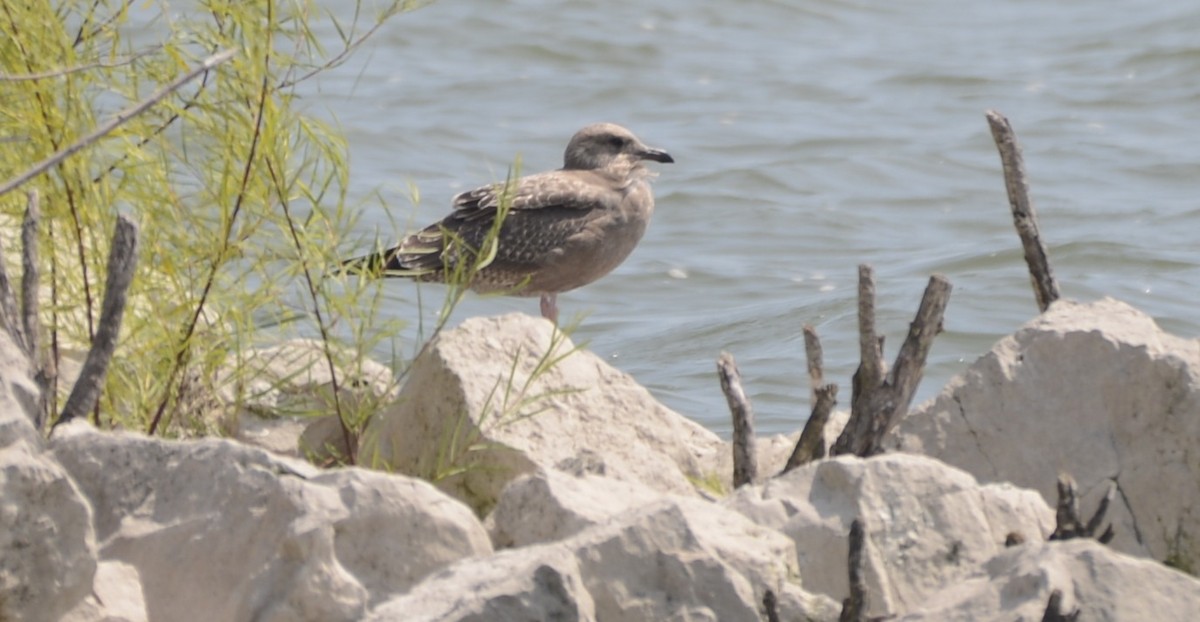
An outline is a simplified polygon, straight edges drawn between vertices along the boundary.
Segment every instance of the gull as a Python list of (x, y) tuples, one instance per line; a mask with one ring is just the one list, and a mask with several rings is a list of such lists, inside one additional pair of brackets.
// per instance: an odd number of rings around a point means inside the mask
[(557, 295), (586, 285), (608, 274), (628, 257), (644, 235), (655, 207), (650, 181), (656, 175), (642, 162), (674, 163), (668, 152), (647, 146), (626, 128), (610, 123), (597, 123), (582, 128), (571, 138), (565, 150), (563, 168), (479, 187), (453, 197), (451, 213), (440, 221), (410, 235), (394, 247), (343, 262), (344, 271), (367, 276), (402, 277), (422, 282), (445, 283), (470, 276), (467, 286), (476, 292), (540, 297), (541, 315), (557, 324)]

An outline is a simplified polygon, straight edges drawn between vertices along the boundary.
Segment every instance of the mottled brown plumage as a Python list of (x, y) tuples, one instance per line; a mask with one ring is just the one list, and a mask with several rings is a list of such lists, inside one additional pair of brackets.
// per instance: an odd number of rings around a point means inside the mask
[(445, 282), (464, 259), (470, 259), (483, 245), (503, 205), (508, 211), (501, 223), (493, 258), (471, 279), (470, 288), (476, 291), (541, 297), (543, 315), (556, 321), (556, 294), (583, 286), (605, 276), (629, 255), (643, 236), (655, 206), (649, 180), (654, 174), (642, 165), (642, 161), (674, 162), (667, 152), (648, 147), (621, 125), (603, 123), (586, 126), (573, 136), (564, 154), (564, 168), (478, 188), (460, 194), (453, 198), (453, 211), (446, 218), (406, 238), (395, 248), (344, 262), (351, 272), (380, 276), (399, 276), (426, 282)]

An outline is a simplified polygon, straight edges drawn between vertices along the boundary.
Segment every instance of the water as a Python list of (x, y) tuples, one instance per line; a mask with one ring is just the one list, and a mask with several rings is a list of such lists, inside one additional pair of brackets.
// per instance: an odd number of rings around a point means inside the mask
[[(309, 87), (313, 113), (336, 119), (350, 140), (353, 194), (370, 205), (362, 234), (393, 237), (443, 216), (452, 194), (501, 177), (519, 153), (526, 173), (558, 167), (567, 137), (590, 121), (617, 121), (675, 156), (677, 164), (658, 166), (656, 218), (641, 246), (625, 264), (601, 282), (559, 297), (564, 317), (587, 314), (575, 337), (637, 379), (670, 407), (725, 435), (729, 417), (714, 371), (720, 350), (736, 354), (762, 432), (788, 432), (801, 425), (809, 409), (801, 327), (811, 322), (822, 335), (829, 379), (841, 383), (844, 403), (857, 356), (855, 302), (857, 263), (877, 268), (879, 330), (888, 336), (887, 358), (894, 356), (930, 274), (943, 273), (955, 284), (943, 332), (936, 341), (918, 399), (932, 397), (949, 378), (1037, 313), (983, 110), (994, 108), (1009, 116), (1024, 147), (1032, 192), (1056, 276), (1066, 297), (1088, 300), (1110, 295), (1140, 307), (1177, 335), (1199, 334), (1200, 262), (1195, 239), (1200, 226), (1200, 4), (1185, 1), (1050, 3), (1029, 0), (884, 2), (811, 0), (600, 2), (444, 0), (392, 21), (349, 64)], [(471, 297), (455, 318), (519, 310), (536, 315), (537, 300)], [(390, 282), (394, 314), (415, 323), (419, 313), (412, 284)], [(367, 199), (376, 189), (388, 200), (390, 215)], [(407, 200), (410, 184), (420, 189), (419, 206)], [(426, 286), (426, 308), (439, 292)]]

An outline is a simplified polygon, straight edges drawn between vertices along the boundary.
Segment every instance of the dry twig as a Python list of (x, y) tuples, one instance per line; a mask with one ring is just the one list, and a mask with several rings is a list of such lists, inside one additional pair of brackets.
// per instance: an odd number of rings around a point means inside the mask
[(1054, 589), (1051, 594), (1041, 622), (1074, 622), (1078, 620), (1082, 612), (1077, 608), (1069, 612), (1063, 612), (1062, 607), (1063, 595), (1062, 591), (1058, 589)]
[(734, 358), (729, 352), (722, 352), (718, 360), (718, 369), (721, 387), (730, 409), (733, 423), (733, 484), (735, 488), (751, 483), (757, 475), (753, 414), (750, 403), (744, 392)]
[(83, 416), (97, 403), (116, 345), (127, 300), (127, 292), (133, 278), (137, 259), (137, 225), (124, 215), (118, 217), (109, 258), (105, 293), (101, 308), (100, 320), (92, 345), (79, 376), (55, 425)]
[(874, 324), (874, 282), (870, 267), (860, 265), (860, 343), (863, 359), (854, 377), (850, 419), (831, 451), (833, 455), (849, 454), (866, 457), (881, 453), (883, 437), (891, 427), (907, 410), (923, 374), (925, 363), (934, 338), (941, 329), (942, 319), (952, 287), (944, 276), (938, 275), (931, 277), (916, 315), (891, 371), (884, 373), (881, 351), (882, 340), (876, 336)]
[(817, 389), (824, 385), (823, 354), (823, 349), (814, 327), (810, 325), (804, 325), (803, 331), (805, 346), (807, 372), (810, 378), (810, 386), (813, 392), (813, 397), (815, 402)]
[(864, 575), (864, 565), (865, 531), (862, 519), (855, 519), (852, 523), (849, 535), (848, 572), (849, 578), (849, 596), (843, 600), (843, 606), (838, 622), (863, 622), (867, 619), (866, 614), (869, 607)]
[(987, 110), (986, 116), (1001, 159), (1007, 192), (1016, 228), (1024, 249), (1024, 254), (1031, 276), (1032, 284), (1040, 311), (1044, 311), (1060, 297), (1058, 285), (1053, 277), (1045, 248), (1040, 238), (1036, 213), (1028, 194), (1028, 184), (1020, 147), (1008, 119), (995, 110)]
[(1116, 485), (1111, 482), (1105, 495), (1101, 500), (1093, 516), (1086, 524), (1082, 521), (1078, 501), (1077, 485), (1071, 475), (1063, 474), (1058, 477), (1057, 485), (1058, 499), (1056, 511), (1056, 530), (1049, 536), (1049, 540), (1065, 540), (1079, 538), (1094, 538), (1106, 545), (1115, 535), (1111, 524), (1097, 537), (1098, 532), (1116, 492)]
[(816, 400), (809, 418), (794, 449), (780, 475), (784, 474), (796, 468), (825, 457), (824, 429), (836, 404), (836, 397), (838, 388), (836, 384), (827, 384), (815, 389)]

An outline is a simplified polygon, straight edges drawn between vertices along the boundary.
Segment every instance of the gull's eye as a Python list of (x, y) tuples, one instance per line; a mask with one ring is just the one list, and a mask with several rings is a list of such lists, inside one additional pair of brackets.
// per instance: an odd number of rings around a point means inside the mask
[(608, 144), (612, 147), (619, 150), (624, 147), (626, 143), (625, 139), (619, 136), (610, 136), (607, 140)]

